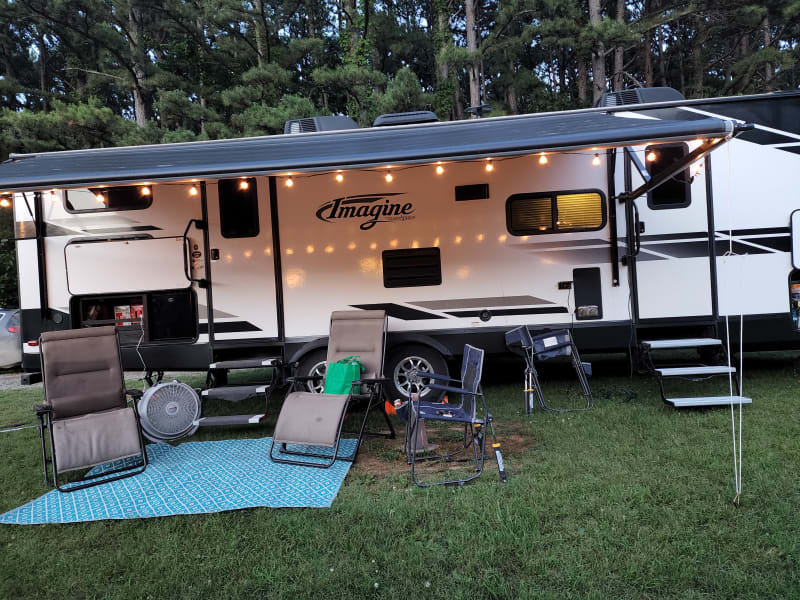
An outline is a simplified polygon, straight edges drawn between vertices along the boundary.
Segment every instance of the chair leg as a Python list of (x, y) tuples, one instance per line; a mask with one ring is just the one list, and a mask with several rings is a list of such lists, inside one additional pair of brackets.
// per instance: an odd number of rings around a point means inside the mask
[(49, 484), (49, 480), (47, 470), (46, 441), (45, 443), (44, 430), (45, 426), (44, 421), (44, 415), (40, 414), (38, 415), (39, 421), (38, 428), (40, 436), (42, 459), (44, 478), (45, 485), (48, 486)]

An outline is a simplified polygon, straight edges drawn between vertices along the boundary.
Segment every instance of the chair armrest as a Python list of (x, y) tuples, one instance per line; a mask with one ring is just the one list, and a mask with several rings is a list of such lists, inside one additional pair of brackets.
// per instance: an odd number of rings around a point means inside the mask
[(313, 375), (311, 376), (295, 376), (287, 378), (286, 381), (288, 383), (302, 383), (310, 381), (316, 381), (321, 379), (324, 377), (321, 375)]
[(442, 381), (451, 381), (456, 382), (461, 380), (455, 379), (446, 375), (439, 374), (431, 372), (417, 372), (421, 378), (437, 380)]
[(477, 391), (473, 391), (462, 388), (437, 384), (429, 384), (424, 387), (431, 389), (474, 396), (481, 396), (483, 392)]
[(361, 378), (363, 379), (353, 381), (351, 385), (360, 385), (381, 384), (387, 384), (391, 381), (389, 378)]
[(34, 405), (35, 414), (36, 412), (37, 416), (40, 415), (48, 414), (52, 412), (52, 408), (48, 405), (44, 404)]
[(141, 399), (144, 393), (142, 390), (134, 389), (126, 389), (125, 394), (135, 400)]

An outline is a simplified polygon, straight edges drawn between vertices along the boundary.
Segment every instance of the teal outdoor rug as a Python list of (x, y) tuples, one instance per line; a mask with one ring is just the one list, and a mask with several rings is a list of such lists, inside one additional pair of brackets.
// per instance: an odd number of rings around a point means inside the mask
[[(69, 493), (62, 493), (54, 490), (23, 506), (0, 515), (0, 523), (15, 524), (68, 523), (111, 519), (126, 519), (209, 513), (256, 507), (330, 507), (350, 467), (351, 462), (339, 460), (328, 469), (323, 469), (274, 463), (267, 458), (272, 438), (206, 442), (188, 442), (175, 446), (164, 444), (147, 444), (149, 464), (144, 472), (135, 476)], [(339, 455), (350, 456), (355, 448), (356, 440), (341, 440)], [(110, 470), (118, 465), (114, 463), (95, 469)], [(332, 449), (312, 448), (321, 454)], [(310, 463), (318, 459), (299, 457)]]

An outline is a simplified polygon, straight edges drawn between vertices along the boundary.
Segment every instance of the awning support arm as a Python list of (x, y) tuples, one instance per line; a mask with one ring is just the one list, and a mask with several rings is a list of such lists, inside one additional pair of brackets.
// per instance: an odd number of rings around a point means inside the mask
[(626, 154), (630, 159), (632, 163), (636, 168), (640, 176), (644, 182), (650, 182), (651, 177), (646, 168), (642, 163), (632, 147), (626, 146), (624, 149)]
[(729, 138), (724, 138), (716, 143), (704, 143), (688, 154), (680, 161), (674, 164), (668, 169), (645, 181), (642, 185), (630, 192), (623, 193), (617, 196), (618, 202), (623, 202), (635, 199), (653, 190), (669, 180), (673, 177), (687, 168), (690, 164), (716, 149), (743, 132), (753, 129), (753, 124), (748, 123), (734, 125), (733, 135)]

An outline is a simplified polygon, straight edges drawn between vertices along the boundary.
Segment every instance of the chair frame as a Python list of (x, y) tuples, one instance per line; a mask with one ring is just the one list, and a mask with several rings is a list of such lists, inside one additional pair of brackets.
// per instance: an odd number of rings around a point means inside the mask
[[(355, 462), (365, 434), (366, 423), (370, 412), (376, 400), (379, 405), (390, 430), (390, 434), (374, 434), (394, 439), (396, 435), (394, 428), (381, 401), (385, 398), (385, 385), (390, 381), (384, 377), (364, 378), (357, 381), (353, 381), (338, 424), (336, 442), (333, 448), (332, 455), (288, 450), (286, 443), (280, 443), (280, 453), (289, 455), (329, 459), (324, 463), (308, 462), (275, 456), (273, 452), (275, 444), (274, 435), (270, 446), (269, 459), (277, 463), (320, 468), (329, 468), (338, 460), (350, 462)], [(338, 455), (338, 449), (340, 444), (344, 422), (350, 403), (355, 399), (368, 401), (358, 433), (356, 447), (352, 455), (344, 457)], [(310, 381), (319, 381), (324, 379), (324, 375), (288, 377), (287, 379), (291, 387), (291, 392), (300, 391), (297, 387)], [(384, 320), (384, 328), (382, 341), (381, 362), (380, 373), (385, 369), (386, 346), (386, 326)], [(366, 386), (370, 391), (366, 394), (354, 394), (353, 390), (357, 385), (360, 389)]]
[[(479, 477), (483, 471), (486, 459), (486, 441), (485, 428), (487, 424), (493, 429), (491, 415), (488, 411), (480, 380), (474, 391), (463, 388), (463, 370), (461, 380), (434, 373), (425, 373), (425, 379), (447, 382), (447, 385), (436, 383), (427, 383), (426, 388), (472, 397), (473, 406), (470, 420), (454, 420), (445, 422), (464, 424), (464, 440), (461, 447), (452, 452), (418, 457), (418, 440), (417, 431), (420, 421), (425, 421), (425, 418), (419, 419), (420, 402), (424, 406), (446, 410), (453, 407), (451, 404), (421, 401), (418, 394), (411, 398), (411, 410), (406, 436), (406, 446), (411, 467), (411, 479), (418, 487), (429, 487), (433, 485), (448, 485), (455, 484), (462, 485)], [(440, 481), (430, 483), (421, 481), (416, 476), (415, 466), (417, 461), (427, 460), (444, 460), (445, 462), (472, 461), (475, 466), (475, 474), (465, 478)], [(480, 398), (483, 409), (483, 418), (476, 418), (478, 397)], [(473, 457), (454, 458), (471, 447), (473, 451)]]
[[(45, 404), (34, 406), (38, 420), (38, 428), (40, 437), (45, 485), (50, 485), (48, 474), (48, 464), (51, 465), (53, 481), (53, 485), (60, 493), (68, 493), (133, 476), (144, 472), (148, 464), (148, 459), (136, 401), (143, 393), (139, 390), (125, 390), (125, 395), (131, 397), (136, 422), (141, 454), (141, 463), (104, 472), (85, 479), (83, 483), (74, 483), (65, 487), (58, 482), (58, 475), (57, 460), (52, 423), (52, 408), (47, 403), (47, 396), (43, 353), (40, 353), (40, 359), (43, 382), (43, 390), (45, 397)], [(44, 430), (47, 429), (50, 449), (50, 456), (48, 459)], [(120, 352), (120, 372), (123, 376), (123, 387), (124, 385), (124, 372), (122, 368)], [(116, 331), (117, 343), (119, 345), (119, 335)], [(40, 336), (39, 343), (41, 348), (42, 341)], [(117, 475), (112, 478), (108, 475)]]

